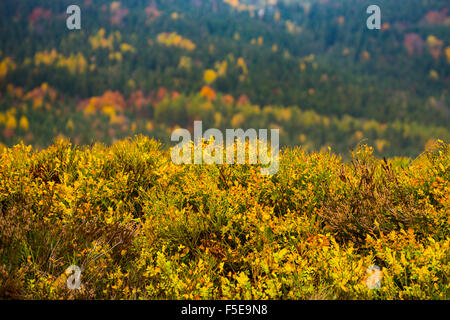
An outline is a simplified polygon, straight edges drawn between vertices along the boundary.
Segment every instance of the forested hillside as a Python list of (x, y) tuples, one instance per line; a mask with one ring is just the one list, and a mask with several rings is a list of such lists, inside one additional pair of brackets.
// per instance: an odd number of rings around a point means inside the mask
[(80, 1), (82, 30), (67, 30), (66, 25), (66, 9), (73, 1), (18, 0), (0, 2), (0, 141), (8, 147), (21, 141), (39, 147), (48, 147), (54, 137), (67, 137), (77, 144), (88, 144), (99, 141), (108, 143), (140, 132), (168, 144), (171, 131), (178, 127), (191, 128), (194, 119), (203, 120), (204, 127), (229, 128), (279, 128), (282, 145), (300, 145), (310, 151), (330, 147), (338, 153), (348, 154), (348, 150), (361, 143), (373, 144), (377, 156), (417, 156), (436, 139), (449, 140), (450, 19), (447, 0), (378, 1), (382, 14), (382, 30), (368, 30), (366, 25), (368, 1), (262, 1), (212, 0)]

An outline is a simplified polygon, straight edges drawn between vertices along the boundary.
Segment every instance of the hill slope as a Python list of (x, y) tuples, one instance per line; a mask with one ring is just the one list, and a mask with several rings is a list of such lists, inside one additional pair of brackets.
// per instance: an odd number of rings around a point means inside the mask
[[(450, 42), (448, 1), (380, 1), (383, 26), (381, 30), (366, 30), (366, 10), (371, 1), (207, 1), (195, 0), (118, 2), (102, 0), (81, 2), (82, 30), (69, 32), (65, 25), (65, 11), (70, 1), (21, 0), (0, 2), (0, 142), (10, 146), (22, 141), (44, 148), (58, 135), (69, 137), (78, 144), (88, 144), (96, 141), (111, 142), (140, 132), (167, 142), (171, 131), (177, 126), (190, 128), (193, 119), (202, 119), (207, 126), (222, 128), (250, 124), (255, 128), (279, 127), (284, 133), (281, 137), (283, 145), (305, 145), (310, 151), (330, 147), (343, 154), (365, 139), (374, 146), (377, 156), (418, 156), (432, 139), (449, 140), (449, 106)], [(232, 107), (222, 106), (222, 96), (227, 103)], [(170, 100), (160, 107), (165, 97)]]

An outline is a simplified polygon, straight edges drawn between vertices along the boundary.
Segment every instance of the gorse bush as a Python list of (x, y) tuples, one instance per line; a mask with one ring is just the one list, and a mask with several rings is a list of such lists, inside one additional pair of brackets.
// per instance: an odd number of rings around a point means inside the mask
[[(370, 147), (362, 146), (353, 152), (353, 160), (347, 163), (331, 152), (306, 153), (302, 148), (284, 149), (280, 156), (280, 168), (275, 176), (262, 176), (258, 165), (176, 165), (171, 162), (169, 150), (162, 149), (159, 143), (142, 136), (109, 145), (98, 144), (88, 147), (75, 147), (63, 139), (41, 152), (22, 144), (0, 150), (0, 298), (37, 299), (78, 298), (99, 299), (449, 299), (449, 250), (450, 246), (449, 207), (450, 146), (442, 141), (413, 161), (405, 158), (375, 159)], [(69, 290), (65, 284), (65, 269), (75, 264), (82, 269), (81, 290)], [(367, 268), (372, 265), (380, 266), (382, 273), (381, 289), (372, 290), (366, 286)]]
[(189, 1), (177, 0), (125, 1), (97, 0), (81, 6), (81, 32), (66, 29), (66, 10), (74, 1), (22, 0), (0, 2), (0, 145), (13, 146), (21, 141), (39, 148), (47, 148), (54, 137), (68, 137), (77, 145), (101, 142), (109, 144), (136, 134), (144, 134), (169, 144), (170, 133), (179, 127), (190, 129), (194, 121), (201, 119), (206, 128), (280, 129), (281, 146), (302, 145), (307, 151), (324, 150), (330, 145), (337, 154), (348, 155), (348, 149), (364, 142), (373, 145), (376, 157), (402, 156), (416, 157), (431, 140), (450, 140), (449, 120), (450, 38), (448, 0), (376, 1), (382, 12), (381, 30), (368, 30), (366, 9), (373, 3), (367, 0), (325, 1), (289, 0), (285, 1), (239, 0)]

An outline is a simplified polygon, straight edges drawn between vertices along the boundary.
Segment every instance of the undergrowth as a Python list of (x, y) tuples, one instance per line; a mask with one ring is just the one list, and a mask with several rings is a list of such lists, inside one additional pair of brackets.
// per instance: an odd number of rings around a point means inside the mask
[[(258, 165), (176, 165), (171, 162), (169, 150), (163, 150), (158, 142), (140, 136), (108, 146), (99, 144), (89, 147), (75, 147), (63, 140), (40, 152), (22, 144), (0, 150), (0, 298), (7, 299), (331, 299), (449, 299), (449, 166), (450, 160), (449, 145), (441, 142), (414, 160), (404, 158), (376, 159), (370, 147), (362, 146), (353, 152), (353, 160), (347, 164), (331, 152), (307, 153), (300, 148), (282, 150), (278, 174), (262, 177)], [(61, 279), (70, 264), (82, 267), (81, 290), (69, 290)], [(366, 286), (367, 267), (378, 265), (382, 271), (381, 288), (371, 290)]]

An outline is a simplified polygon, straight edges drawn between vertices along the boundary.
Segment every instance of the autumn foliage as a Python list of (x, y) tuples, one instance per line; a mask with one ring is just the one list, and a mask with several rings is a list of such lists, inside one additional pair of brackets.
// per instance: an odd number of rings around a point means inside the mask
[[(160, 144), (143, 136), (115, 143), (109, 147), (99, 144), (88, 147), (75, 147), (62, 139), (43, 151), (38, 151), (22, 144), (0, 151), (0, 297), (26, 299), (84, 298), (91, 299), (425, 299), (449, 299), (449, 181), (450, 160), (449, 145), (438, 141), (417, 159), (398, 158), (382, 160), (373, 157), (371, 148), (363, 145), (354, 151), (352, 161), (347, 164), (331, 152), (307, 153), (299, 147), (282, 151), (279, 172), (273, 176), (261, 176), (257, 165), (173, 165), (168, 150), (161, 149)], [(83, 267), (81, 291), (70, 291), (57, 280), (68, 266), (73, 264)], [(366, 287), (367, 267), (378, 265), (383, 273), (380, 290), (371, 290)]]

